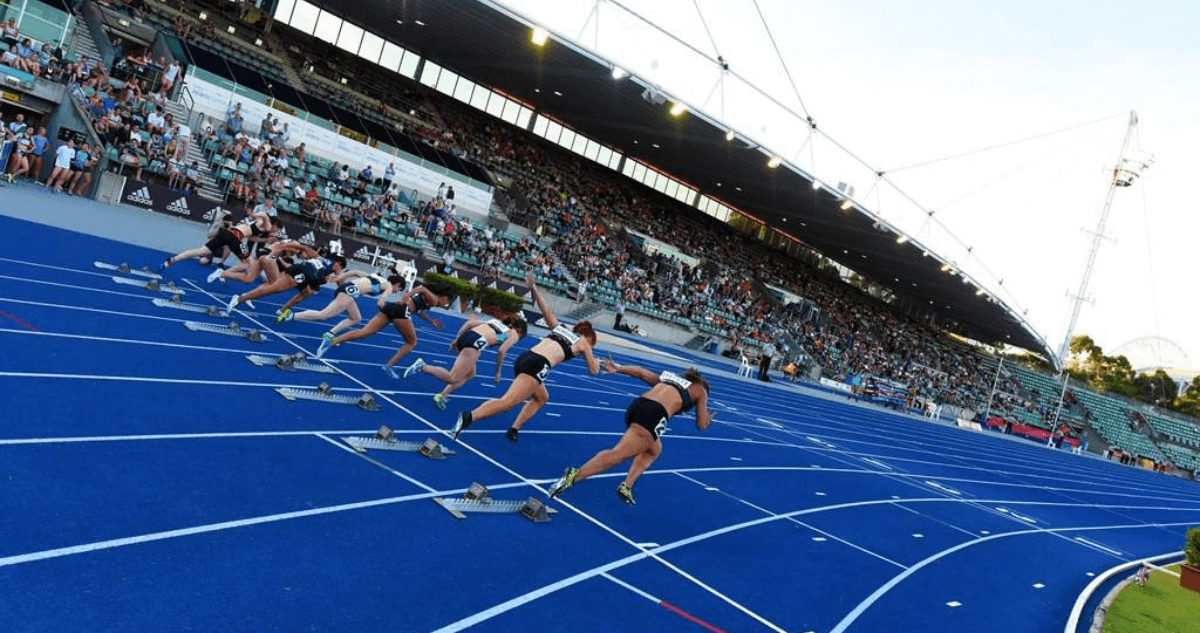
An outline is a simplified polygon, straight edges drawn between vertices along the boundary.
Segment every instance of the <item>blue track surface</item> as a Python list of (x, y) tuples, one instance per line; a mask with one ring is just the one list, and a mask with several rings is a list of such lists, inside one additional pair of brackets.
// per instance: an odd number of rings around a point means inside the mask
[[(1173, 478), (910, 418), (785, 386), (740, 379), (709, 355), (688, 361), (709, 369), (716, 421), (706, 434), (695, 431), (690, 414), (674, 420), (663, 455), (637, 484), (638, 506), (624, 506), (613, 492), (623, 469), (581, 483), (554, 504), (553, 521), (538, 525), (513, 514), (454, 518), (430, 499), (460, 496), (472, 481), (484, 482), (498, 501), (540, 497), (565, 466), (579, 464), (620, 437), (624, 407), (645, 385), (625, 377), (589, 376), (581, 361), (556, 367), (548, 383), (553, 398), (513, 445), (502, 436), (515, 412), (482, 421), (455, 443), (444, 435), (456, 411), (502, 392), (490, 379), (495, 355), (485, 353), (478, 378), (453, 395), (450, 411), (438, 411), (429, 397), (440, 386), (428, 377), (395, 382), (377, 368), (401, 344), (394, 331), (333, 349), (326, 358), (339, 373), (286, 372), (249, 363), (245, 355), (313, 351), (326, 323), (272, 325), (272, 312), (288, 295), (257, 301), (257, 310), (234, 315), (243, 328), (264, 329), (268, 343), (186, 330), (182, 321), (228, 321), (151, 305), (158, 293), (116, 284), (93, 260), (154, 265), (162, 253), (0, 216), (0, 234), (12, 237), (0, 260), (0, 365), (5, 397), (0, 414), (0, 631), (531, 631), (898, 631), (1061, 632), (1071, 604), (1093, 575), (1122, 562), (1178, 550), (1186, 527), (1200, 524), (1200, 487)], [(356, 455), (338, 438), (371, 433), (385, 422), (407, 441), (436, 437), (459, 452), (443, 462), (391, 451)], [(284, 401), (274, 387), (311, 388), (323, 380), (345, 396), (373, 390), (384, 409), (374, 413), (342, 404)], [(169, 271), (191, 304), (216, 305), (241, 286), (205, 285), (205, 268), (186, 262)], [(417, 321), (420, 343), (414, 355), (448, 367), (448, 344), (460, 321), (449, 315), (444, 332)], [(615, 346), (598, 352), (660, 370), (664, 360)]]

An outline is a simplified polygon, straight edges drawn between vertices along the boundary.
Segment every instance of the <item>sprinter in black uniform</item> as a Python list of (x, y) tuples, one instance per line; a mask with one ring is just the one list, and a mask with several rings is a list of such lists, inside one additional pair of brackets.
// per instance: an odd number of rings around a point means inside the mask
[(455, 297), (450, 287), (432, 284), (419, 286), (401, 296), (400, 300), (393, 302), (379, 302), (379, 312), (362, 328), (348, 332), (330, 340), (323, 340), (316, 355), (320, 359), (330, 348), (347, 341), (365, 338), (373, 335), (391, 323), (404, 338), (405, 343), (382, 368), (392, 378), (399, 378), (393, 367), (416, 346), (418, 340), (411, 316), (419, 316), (441, 330), (444, 326), (442, 321), (429, 316), (427, 312), (430, 308), (450, 306)]
[(504, 360), (507, 353), (527, 332), (527, 324), (521, 316), (512, 316), (505, 319), (478, 320), (472, 314), (464, 324), (450, 347), (457, 355), (450, 371), (440, 367), (429, 365), (419, 358), (405, 370), (403, 377), (407, 378), (418, 372), (429, 374), (446, 383), (442, 391), (432, 397), (438, 409), (446, 410), (449, 395), (475, 376), (477, 364), (484, 350), (490, 346), (496, 346), (495, 384), (499, 384)]
[(244, 260), (252, 254), (246, 239), (254, 233), (253, 226), (269, 217), (264, 214), (251, 214), (237, 225), (226, 221), (220, 222), (211, 227), (207, 234), (208, 240), (204, 245), (184, 251), (163, 261), (159, 268), (160, 273), (176, 263), (190, 259), (207, 257), (215, 259), (223, 259), (229, 252)]
[(552, 312), (539, 292), (531, 273), (526, 281), (547, 325), (552, 328), (550, 334), (516, 359), (513, 366), (515, 376), (506, 393), (499, 398), (489, 400), (472, 410), (461, 412), (452, 430), (455, 439), (475, 421), (508, 411), (525, 401), (525, 403), (513, 424), (506, 432), (506, 437), (511, 441), (517, 441), (519, 429), (549, 400), (549, 392), (543, 383), (553, 367), (578, 355), (584, 355), (591, 375), (599, 373), (599, 363), (592, 354), (597, 337), (589, 321), (582, 321), (571, 327), (560, 323)]
[(243, 295), (234, 294), (226, 308), (231, 311), (241, 303), (265, 296), (281, 293), (294, 288), (298, 290), (298, 296), (292, 299), (284, 308), (288, 308), (301, 298), (315, 294), (329, 276), (340, 272), (346, 265), (346, 259), (340, 255), (331, 255), (327, 258), (321, 256), (313, 249), (305, 245), (297, 243), (285, 243), (277, 249), (283, 252), (296, 253), (302, 258), (288, 268), (274, 281), (261, 284)]
[(550, 488), (550, 497), (554, 498), (579, 481), (607, 470), (630, 458), (634, 459), (626, 478), (617, 488), (617, 493), (626, 504), (635, 504), (632, 488), (637, 479), (662, 452), (661, 435), (665, 432), (669, 418), (696, 407), (696, 428), (703, 431), (712, 423), (712, 415), (708, 408), (709, 387), (706, 380), (694, 368), (690, 368), (681, 375), (668, 371), (657, 374), (637, 366), (618, 366), (610, 359), (606, 359), (603, 366), (607, 374), (619, 373), (639, 378), (653, 387), (629, 404), (625, 416), (626, 430), (623, 436), (613, 448), (599, 452), (580, 468), (568, 468), (560, 480)]

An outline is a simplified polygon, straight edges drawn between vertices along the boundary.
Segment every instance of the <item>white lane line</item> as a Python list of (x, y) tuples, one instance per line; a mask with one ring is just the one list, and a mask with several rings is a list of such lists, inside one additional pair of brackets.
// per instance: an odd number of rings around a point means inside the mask
[(375, 507), (400, 503), (413, 500), (431, 498), (434, 494), (422, 493), (397, 497), (392, 497), (370, 501), (344, 504), (237, 520), (96, 542), (0, 558), (0, 567), (4, 567), (54, 558), (158, 541), (300, 518)]
[[(85, 374), (69, 374), (26, 372), (0, 372), (0, 377), (13, 378), (59, 379), (68, 380), (86, 380), (172, 384), (269, 388), (286, 387), (301, 389), (313, 388), (313, 384), (281, 384), (257, 382), (159, 378), (132, 376), (93, 375)], [(333, 390), (358, 390), (358, 388), (344, 387), (338, 387)]]
[(660, 604), (662, 600), (613, 576), (606, 572), (604, 572), (598, 575), (656, 604)]
[(210, 433), (156, 434), (100, 436), (83, 436), (15, 439), (0, 439), (0, 445), (32, 445), (74, 443), (129, 441), (176, 440), (181, 439), (212, 439), (303, 436), (326, 433), (331, 434), (358, 434), (375, 433), (371, 430), (322, 430), (300, 431), (281, 431)]
[(323, 434), (318, 434), (316, 436), (325, 441), (396, 476), (431, 493), (437, 493), (436, 489), (429, 486), (372, 458), (367, 455), (358, 452), (343, 443), (333, 439)]
[[(648, 557), (772, 630), (778, 633), (787, 633), (782, 628), (691, 574), (653, 552), (638, 548), (642, 556)], [(459, 446), (475, 454), (480, 458), (543, 493), (548, 494), (545, 487), (521, 474), (487, 454), (464, 441), (458, 441)], [(559, 499), (559, 504), (571, 510), (589, 522), (636, 549), (636, 542), (629, 537), (570, 503)], [(381, 398), (405, 413), (450, 439), (450, 431), (440, 428), (388, 396), (379, 394)], [(339, 368), (333, 367), (340, 373), (372, 392), (378, 392), (365, 383)], [(246, 316), (262, 330), (268, 333), (278, 335), (272, 328), (252, 317)], [(188, 285), (205, 294), (213, 295), (192, 281), (187, 280)], [(293, 341), (283, 339), (301, 351), (306, 351)]]
[(849, 612), (829, 633), (844, 633), (866, 610), (900, 583), (925, 567), (947, 556), (981, 543), (1003, 538), (1036, 534), (1076, 531), (1091, 531), (1171, 527), (1187, 525), (1187, 523), (1169, 524), (1138, 524), (1083, 527), (1069, 527), (1046, 529), (1023, 530), (988, 536), (964, 542), (937, 553), (918, 562), (897, 575), (881, 586)]
[(1110, 548), (1083, 537), (1076, 537), (1074, 540), (1085, 545), (1090, 546), (1118, 557), (1124, 557), (1124, 553)]

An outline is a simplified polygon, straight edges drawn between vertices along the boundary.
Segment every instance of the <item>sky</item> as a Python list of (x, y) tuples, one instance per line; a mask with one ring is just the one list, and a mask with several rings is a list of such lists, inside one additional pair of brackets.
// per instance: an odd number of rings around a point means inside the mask
[[(1177, 343), (1195, 368), (1200, 366), (1200, 299), (1194, 290), (1200, 214), (1191, 183), (1200, 177), (1200, 4), (1192, 2), (1012, 1), (757, 0), (580, 0), (500, 0), (503, 4), (560, 36), (568, 37), (767, 148), (827, 183), (849, 182), (861, 205), (945, 258), (1017, 310), (1056, 351), (1065, 337), (1072, 293), (1077, 292), (1133, 110), (1139, 118), (1126, 155), (1155, 161), (1133, 187), (1117, 189), (1075, 333), (1088, 333), (1107, 353), (1143, 337), (1162, 337)], [(722, 55), (735, 76), (724, 76), (710, 59)], [(813, 137), (801, 119), (811, 115), (819, 133)], [(759, 95), (749, 84), (774, 97), (782, 107)], [(644, 23), (653, 23), (673, 36), (664, 35)]]

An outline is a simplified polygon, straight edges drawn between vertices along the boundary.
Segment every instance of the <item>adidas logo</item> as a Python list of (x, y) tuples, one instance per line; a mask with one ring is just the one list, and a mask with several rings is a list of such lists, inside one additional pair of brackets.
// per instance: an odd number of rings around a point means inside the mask
[[(220, 206), (218, 206), (205, 213), (202, 219), (206, 221), (211, 221), (215, 218), (220, 217), (227, 212)], [(185, 203), (184, 203), (186, 208), (186, 201)]]
[(127, 201), (146, 206), (152, 206), (153, 202), (148, 187), (143, 187), (138, 190), (132, 192), (125, 197)]
[(366, 246), (362, 246), (359, 250), (354, 253), (353, 258), (358, 259), (365, 261), (370, 260), (370, 253)]
[(311, 246), (315, 245), (316, 240), (313, 232), (311, 230), (306, 234), (297, 240), (299, 242), (306, 245)]
[(187, 199), (182, 197), (167, 205), (167, 210), (177, 214), (186, 215), (190, 213), (186, 200)]

